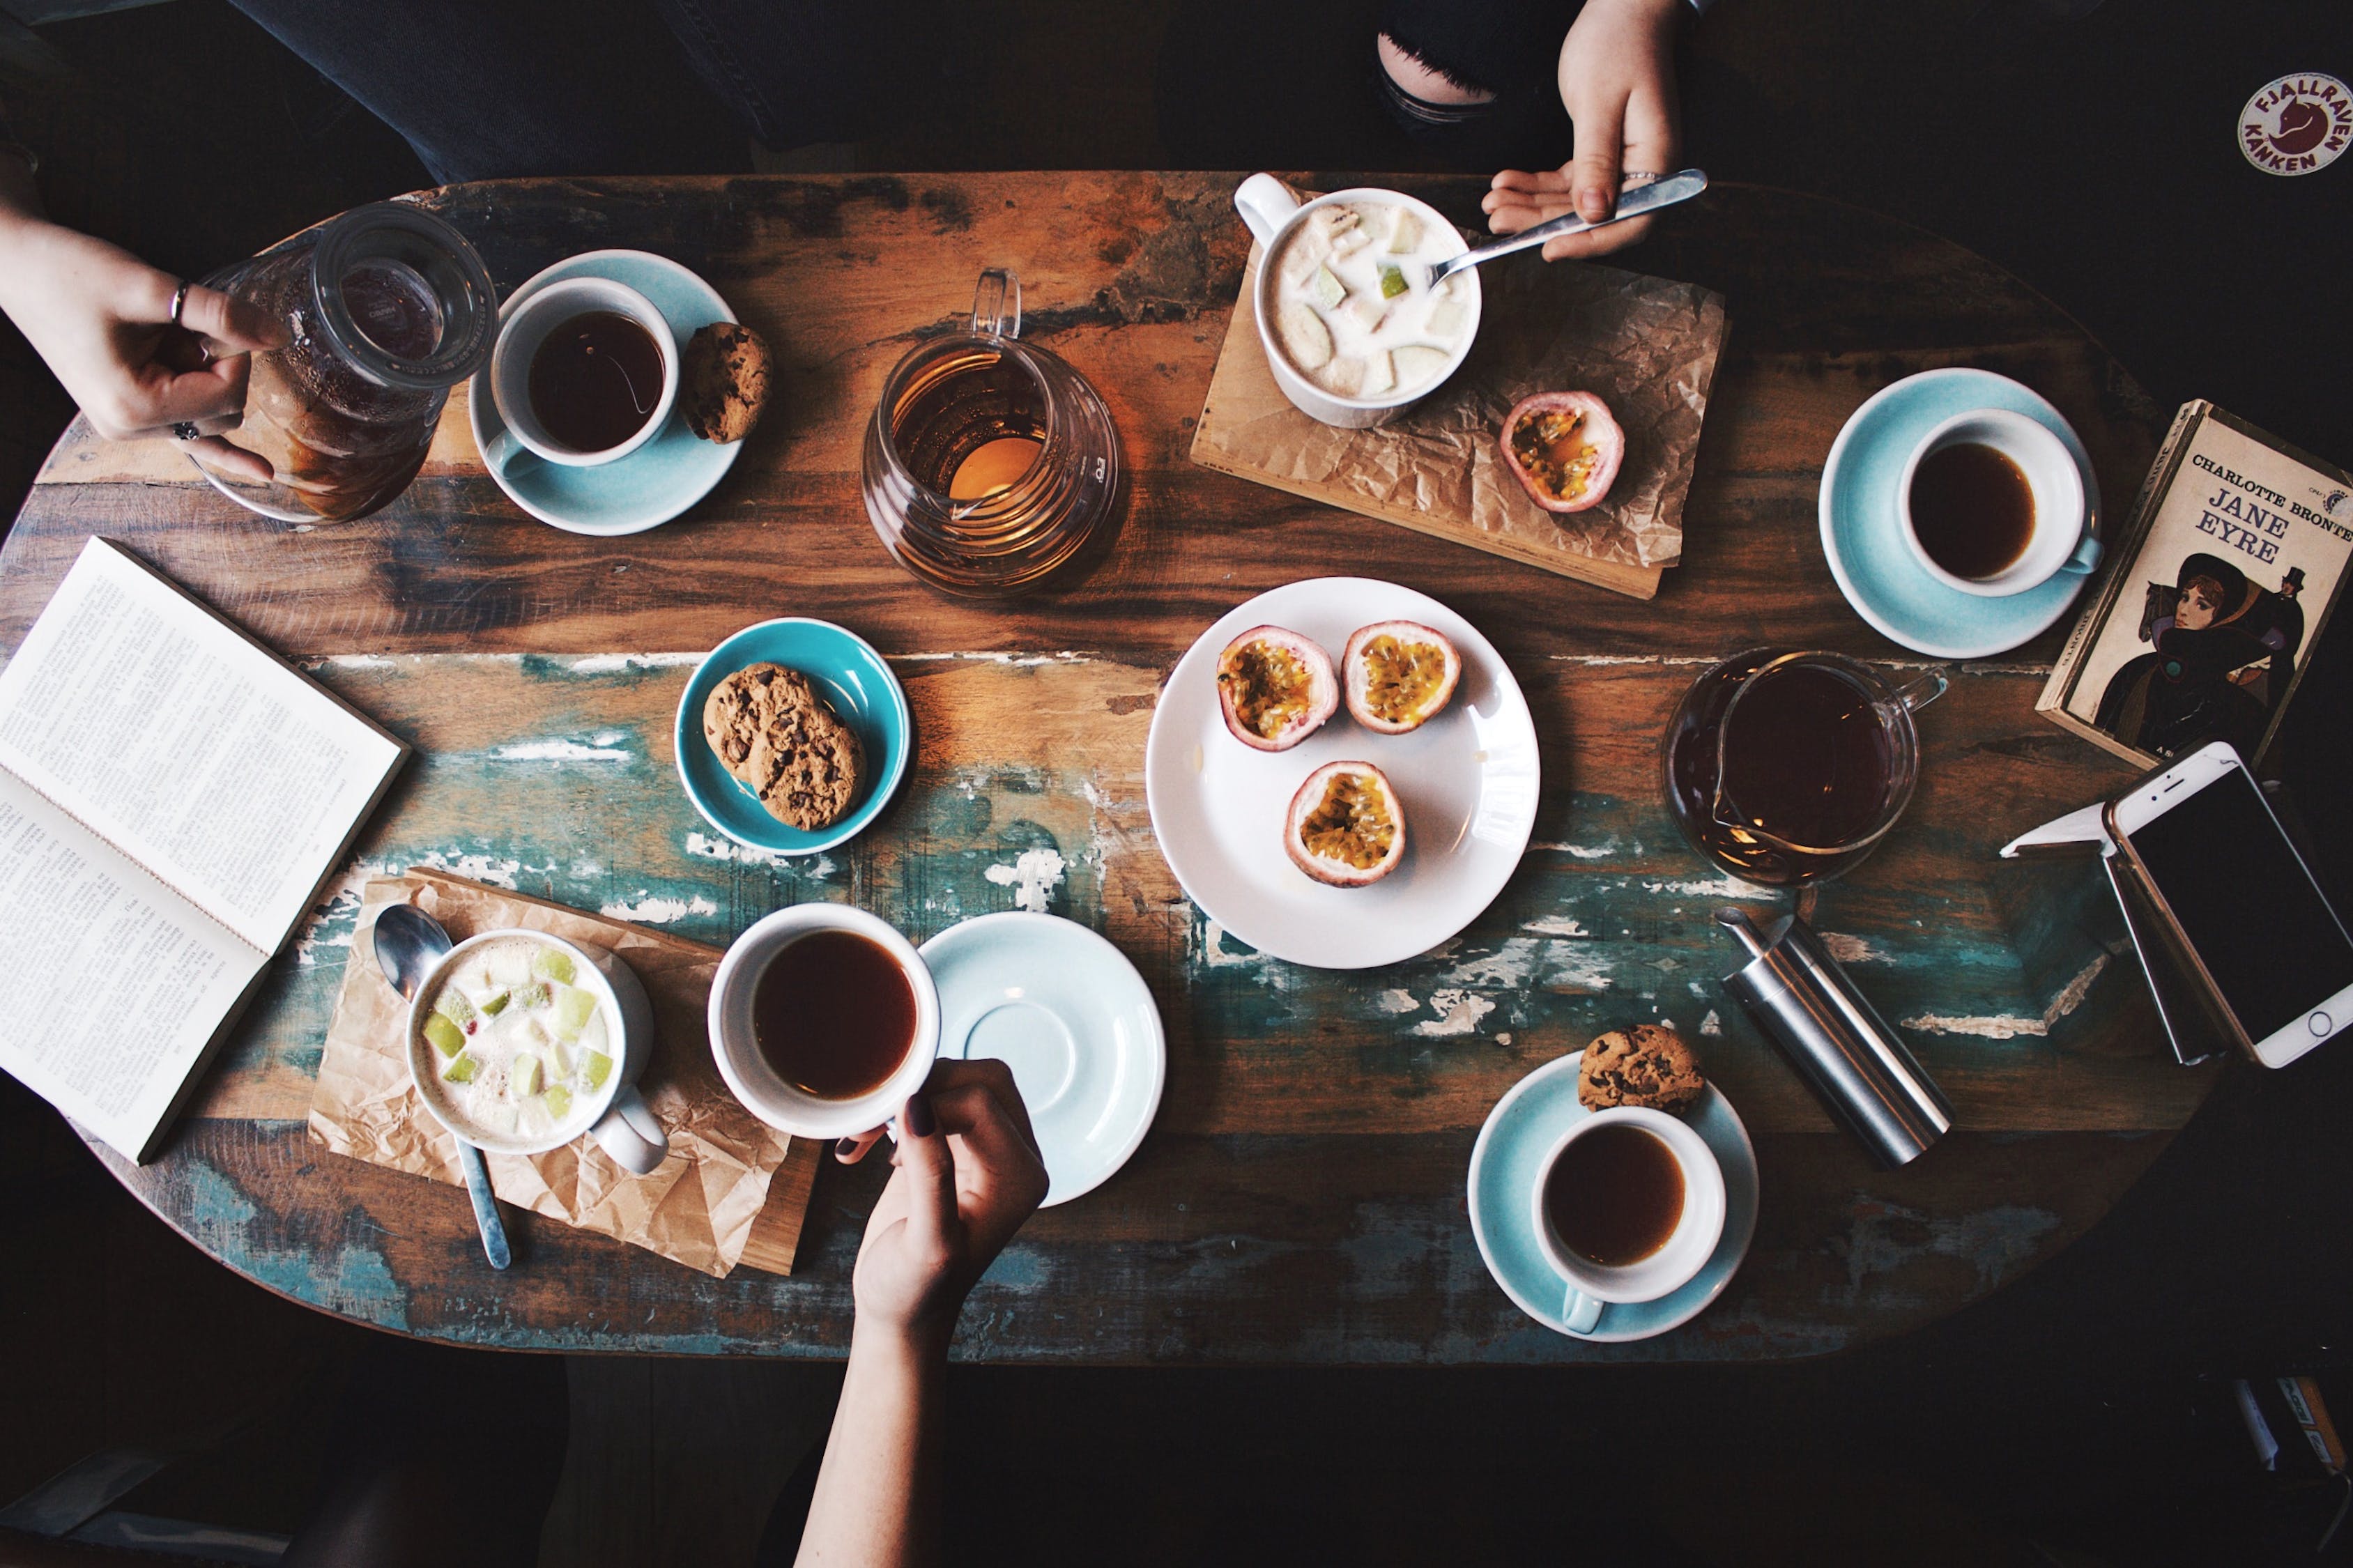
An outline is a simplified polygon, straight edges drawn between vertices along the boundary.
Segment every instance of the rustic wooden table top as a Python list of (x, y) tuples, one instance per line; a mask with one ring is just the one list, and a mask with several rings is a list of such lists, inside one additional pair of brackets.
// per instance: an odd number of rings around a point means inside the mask
[[(1924, 715), (1925, 777), (1905, 824), (1812, 912), (1956, 1102), (1959, 1131), (1908, 1170), (1883, 1173), (1828, 1121), (1715, 984), (1733, 957), (1705, 910), (1740, 889), (1683, 847), (1658, 799), (1653, 747), (1673, 701), (1705, 662), (1757, 643), (1823, 647), (1911, 668), (1840, 599), (1816, 534), (1817, 479), (1841, 422), (1882, 384), (1932, 365), (1983, 364), (2042, 390), (2082, 433), (2113, 510), (2132, 494), (2161, 432), (2161, 412), (2071, 319), (1994, 266), (1932, 236), (1843, 205), (1772, 190), (1719, 186), (1626, 259), (1727, 295), (1732, 335), (1711, 406), (1683, 562), (1647, 605), (1208, 472), (1185, 459), (1247, 247), (1225, 174), (1041, 174), (522, 183), (450, 189), (428, 199), (479, 245), (502, 290), (566, 253), (619, 244), (670, 254), (706, 276), (780, 352), (783, 401), (720, 489), (680, 522), (632, 539), (585, 540), (527, 521), (480, 472), (455, 399), (427, 469), (401, 502), (359, 524), (290, 527), (248, 515), (199, 485), (167, 443), (113, 446), (69, 430), (0, 552), (0, 647), (13, 649), (89, 532), (122, 540), (417, 744), (418, 757), (368, 830), (346, 885), (279, 968), (168, 1152), (119, 1178), (201, 1248), (271, 1289), (375, 1325), (466, 1343), (573, 1351), (840, 1355), (850, 1326), (849, 1266), (881, 1170), (823, 1172), (797, 1274), (706, 1279), (628, 1247), (525, 1219), (517, 1268), (492, 1276), (454, 1192), (323, 1153), (303, 1125), (321, 1040), (364, 876), (426, 863), (722, 942), (771, 908), (808, 898), (858, 901), (921, 938), (1015, 899), (1002, 868), (1039, 846), (1062, 859), (1049, 907), (1105, 931), (1144, 971), (1167, 1019), (1171, 1064), (1158, 1122), (1131, 1165), (1092, 1195), (1035, 1218), (973, 1296), (957, 1353), (1000, 1361), (1398, 1363), (1770, 1358), (1831, 1351), (1937, 1319), (2020, 1275), (2094, 1224), (2187, 1121), (2214, 1079), (2166, 1058), (2137, 974), (2073, 930), (2084, 878), (2046, 883), (1989, 859), (2008, 835), (2118, 785), (2125, 770), (2031, 712), (2058, 635), (1957, 672), (1953, 692)], [(1204, 626), (1250, 594), (1334, 568), (1377, 573), (1444, 598), (1489, 633), (1525, 686), (1545, 744), (1542, 813), (1521, 873), (1458, 941), (1377, 974), (1303, 971), (1239, 948), (1184, 897), (1154, 845), (1141, 781), (1144, 740), (1159, 682)], [(1464, 1173), (1482, 1119), (1514, 1081), (1606, 1028), (1659, 1016), (1682, 1025), (1757, 1137), (1764, 1188), (1754, 1251), (1723, 1299), (1683, 1330), (1635, 1345), (1588, 1346), (1531, 1324), (1486, 1276), (1466, 1219)], [(1117, 545), (1083, 583), (1012, 608), (944, 601), (919, 588), (883, 554), (859, 500), (859, 441), (884, 372), (910, 343), (964, 312), (982, 266), (1018, 268), (1026, 328), (1094, 380), (1117, 417), (1134, 479)], [(705, 827), (675, 784), (670, 724), (695, 650), (779, 613), (838, 619), (892, 655), (916, 710), (920, 759), (892, 810), (845, 850), (798, 863), (749, 857)], [(1481, 180), (1398, 181), (1472, 224)]]

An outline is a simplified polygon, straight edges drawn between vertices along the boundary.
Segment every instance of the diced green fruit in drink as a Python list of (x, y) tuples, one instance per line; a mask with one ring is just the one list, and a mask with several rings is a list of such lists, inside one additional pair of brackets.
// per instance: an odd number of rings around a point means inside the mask
[(539, 1093), (543, 1085), (542, 1067), (538, 1058), (529, 1054), (520, 1054), (514, 1058), (511, 1071), (511, 1082), (515, 1098), (521, 1100)]
[(565, 986), (555, 990), (552, 1028), (559, 1038), (569, 1040), (576, 1038), (595, 1014), (596, 1001), (594, 994), (583, 988)]
[(1366, 357), (1361, 396), (1377, 396), (1384, 395), (1394, 389), (1396, 384), (1390, 353), (1386, 350), (1374, 352)]
[(1368, 333), (1377, 331), (1389, 310), (1389, 303), (1374, 293), (1368, 291), (1353, 296), (1342, 308), (1342, 312), (1351, 318)]
[(509, 1005), (512, 994), (511, 990), (499, 990), (478, 1004), (479, 1011), (486, 1016), (495, 1016)]
[(1385, 299), (1393, 299), (1408, 291), (1409, 284), (1400, 268), (1393, 265), (1384, 265), (1380, 269), (1380, 292)]
[(459, 1055), (449, 1061), (443, 1070), (442, 1075), (445, 1080), (455, 1083), (471, 1082), (477, 1074), (477, 1059), (470, 1055)]
[(1444, 370), (1451, 356), (1447, 353), (1430, 347), (1415, 345), (1396, 349), (1393, 354), (1394, 368), (1399, 386), (1410, 386), (1434, 377)]
[(1421, 227), (1418, 216), (1409, 208), (1398, 208), (1388, 249), (1392, 254), (1404, 255), (1413, 252), (1419, 243)]
[(583, 1077), (586, 1086), (592, 1090), (600, 1089), (607, 1080), (613, 1068), (613, 1058), (602, 1052), (592, 1049), (585, 1053)]
[(549, 999), (550, 994), (548, 987), (545, 984), (535, 983), (516, 988), (512, 994), (514, 1003), (524, 1011), (545, 1005)]
[(459, 1026), (444, 1015), (437, 1012), (427, 1016), (423, 1025), (423, 1032), (430, 1043), (445, 1057), (455, 1057), (464, 1048), (465, 1036)]
[(543, 978), (566, 984), (572, 984), (575, 978), (575, 965), (571, 955), (554, 948), (542, 947), (534, 952), (533, 965), (534, 974)]
[(1321, 369), (1333, 356), (1333, 344), (1329, 330), (1313, 310), (1303, 304), (1293, 303), (1283, 307), (1278, 318), (1282, 346), (1301, 370), (1310, 372)]
[(1328, 268), (1318, 266), (1312, 280), (1312, 294), (1316, 302), (1326, 310), (1336, 308), (1346, 296), (1345, 287)]
[(570, 1077), (574, 1065), (574, 1058), (562, 1040), (547, 1039), (544, 1055), (549, 1065), (551, 1079), (559, 1080)]
[(561, 1083), (549, 1086), (543, 1092), (543, 1100), (552, 1120), (560, 1123), (568, 1116), (572, 1101), (571, 1090)]
[(475, 1018), (475, 1010), (461, 992), (451, 986), (444, 989), (435, 1001), (434, 1012), (461, 1026)]
[(1433, 336), (1451, 338), (1459, 335), (1467, 316), (1467, 308), (1459, 299), (1442, 300), (1433, 308), (1428, 321), (1428, 329)]

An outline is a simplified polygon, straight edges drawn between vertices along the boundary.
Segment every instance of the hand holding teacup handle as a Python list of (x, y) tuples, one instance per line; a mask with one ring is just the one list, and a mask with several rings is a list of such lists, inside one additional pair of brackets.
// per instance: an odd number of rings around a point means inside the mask
[(669, 1153), (668, 1133), (635, 1087), (624, 1085), (616, 1094), (607, 1112), (591, 1130), (593, 1137), (611, 1158), (637, 1175), (649, 1175), (659, 1167)]

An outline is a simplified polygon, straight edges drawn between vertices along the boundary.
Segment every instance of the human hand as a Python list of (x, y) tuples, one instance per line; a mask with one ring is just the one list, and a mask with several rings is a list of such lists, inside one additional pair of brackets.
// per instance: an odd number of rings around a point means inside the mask
[(13, 216), (0, 229), (0, 303), (101, 435), (115, 439), (166, 434), (175, 423), (191, 423), (201, 434), (187, 447), (226, 474), (268, 481), (269, 465), (218, 437), (240, 420), (251, 351), (277, 346), (285, 340), (279, 327), (248, 304), (212, 289), (191, 287), (183, 304), (180, 327), (171, 325), (171, 304), (180, 281), (113, 245), (36, 217)]
[[(1614, 213), (1624, 170), (1661, 175), (1678, 169), (1680, 139), (1672, 58), (1675, 19), (1686, 0), (1588, 0), (1563, 42), (1557, 72), (1562, 100), (1574, 123), (1576, 156), (1558, 171), (1502, 171), (1482, 201), (1493, 232), (1506, 236), (1573, 211), (1596, 223)], [(1637, 243), (1654, 221), (1646, 216), (1546, 241), (1542, 253), (1546, 260), (1600, 256)]]
[[(999, 1060), (936, 1063), (924, 1088), (910, 1098), (900, 1117), (893, 1173), (869, 1219), (852, 1279), (859, 1325), (945, 1343), (968, 1289), (1046, 1195), (1048, 1181), (1029, 1117), (1008, 1068)], [(862, 1156), (879, 1133), (844, 1141), (837, 1154), (848, 1163)]]

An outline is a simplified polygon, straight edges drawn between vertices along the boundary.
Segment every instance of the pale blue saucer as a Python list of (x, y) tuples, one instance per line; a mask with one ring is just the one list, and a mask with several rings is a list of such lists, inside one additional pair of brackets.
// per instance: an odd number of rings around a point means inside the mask
[(1007, 911), (969, 919), (933, 938), (919, 949), (932, 973), (940, 999), (942, 1059), (1001, 1058), (1012, 1069), (1050, 1180), (1045, 1207), (1091, 1192), (1120, 1169), (1139, 1147), (1158, 1110), (1166, 1075), (1166, 1037), (1153, 995), (1131, 963), (1114, 945), (1087, 927), (1041, 912)]
[(1606, 1305), (1594, 1330), (1579, 1335), (1567, 1327), (1562, 1312), (1570, 1287), (1546, 1257), (1535, 1230), (1533, 1196), (1545, 1156), (1566, 1130), (1590, 1114), (1577, 1097), (1581, 1051), (1544, 1065), (1514, 1085), (1491, 1111), (1473, 1148), (1468, 1184), (1469, 1210), (1475, 1240), (1492, 1275), (1515, 1304), (1542, 1325), (1577, 1339), (1610, 1342), (1648, 1339), (1679, 1327), (1717, 1299), (1744, 1259), (1753, 1237), (1758, 1208), (1759, 1181), (1754, 1148), (1737, 1112), (1713, 1085), (1684, 1119), (1715, 1154), (1723, 1170), (1727, 1201), (1722, 1241), (1695, 1277), (1679, 1289), (1651, 1302)]
[(1894, 383), (1869, 398), (1847, 421), (1831, 448), (1820, 486), (1820, 528), (1830, 567), (1844, 596), (1867, 622), (1892, 640), (1937, 658), (1980, 658), (2006, 651), (2041, 634), (2057, 620), (2095, 574), (2058, 574), (2031, 590), (2004, 597), (1974, 596), (1938, 582), (1921, 567), (1906, 542), (1897, 510), (1897, 490), (1910, 454), (1935, 426), (1960, 413), (1987, 408), (2014, 411), (2041, 422), (2060, 437), (2081, 468), (2090, 531), (2099, 533), (2102, 506), (2096, 476), (2076, 432), (2046, 399), (2016, 381), (1980, 369), (1951, 367), (1917, 374)]
[[(736, 461), (744, 443), (715, 444), (695, 437), (681, 407), (674, 407), (662, 431), (625, 458), (587, 468), (551, 463), (520, 447), (503, 468), (491, 468), (491, 477), (511, 500), (533, 517), (569, 532), (612, 537), (644, 531), (672, 519), (703, 498)], [(609, 249), (576, 254), (541, 271), (512, 293), (501, 305), (502, 321), (522, 300), (551, 283), (572, 277), (591, 276), (617, 281), (643, 294), (662, 312), (682, 353), (688, 340), (703, 325), (737, 319), (723, 299), (694, 272), (666, 258), (637, 250)], [(487, 363), (470, 384), (470, 417), (478, 450), (490, 452), (492, 437), (506, 428), (491, 395)]]
[[(881, 654), (857, 635), (826, 621), (794, 617), (763, 622), (733, 634), (705, 658), (685, 687), (674, 726), (674, 747), (681, 781), (691, 801), (710, 824), (740, 844), (788, 856), (814, 854), (839, 846), (863, 829), (881, 813), (904, 776), (912, 750), (912, 716), (902, 688)], [(848, 817), (815, 833), (793, 827), (767, 812), (754, 793), (723, 767), (702, 731), (702, 712), (712, 689), (730, 674), (761, 661), (777, 664), (805, 674), (860, 739), (867, 774), (864, 794)]]

